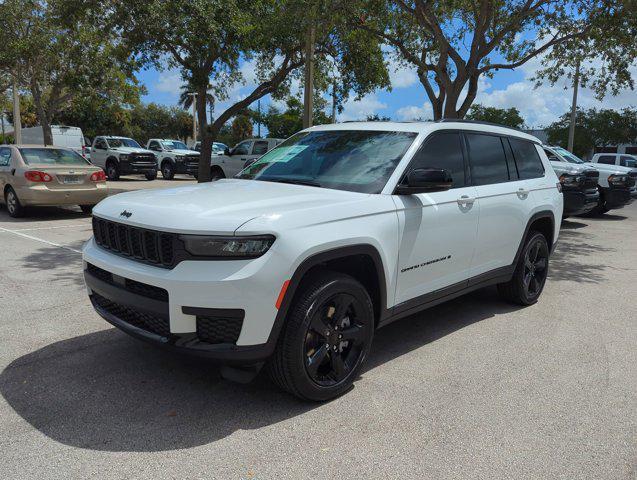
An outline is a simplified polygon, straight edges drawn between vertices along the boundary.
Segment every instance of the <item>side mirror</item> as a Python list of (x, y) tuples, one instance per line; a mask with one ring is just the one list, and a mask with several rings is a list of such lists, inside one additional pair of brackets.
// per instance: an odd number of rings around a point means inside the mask
[(223, 154), (226, 156), (230, 156), (232, 155), (232, 151), (227, 146), (224, 150)]
[(395, 193), (401, 195), (409, 195), (413, 194), (431, 192), (448, 190), (452, 187), (453, 181), (451, 175), (447, 170), (441, 169), (416, 169), (411, 171), (403, 182), (396, 187)]

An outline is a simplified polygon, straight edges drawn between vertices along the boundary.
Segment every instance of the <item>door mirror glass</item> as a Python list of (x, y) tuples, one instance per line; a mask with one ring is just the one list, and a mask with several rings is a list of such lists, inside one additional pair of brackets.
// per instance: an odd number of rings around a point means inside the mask
[(226, 156), (230, 156), (232, 155), (232, 151), (227, 146), (224, 150), (224, 155)]
[(415, 169), (410, 172), (402, 183), (396, 189), (396, 194), (405, 195), (448, 190), (452, 187), (453, 183), (452, 177), (449, 171), (442, 169)]

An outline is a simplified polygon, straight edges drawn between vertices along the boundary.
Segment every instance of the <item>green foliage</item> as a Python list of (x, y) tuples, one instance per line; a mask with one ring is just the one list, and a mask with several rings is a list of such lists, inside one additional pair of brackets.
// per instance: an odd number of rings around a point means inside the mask
[[(620, 112), (615, 110), (601, 109), (578, 110), (576, 116), (576, 123), (574, 145), (574, 153), (582, 157), (596, 147), (613, 146), (625, 143), (637, 143), (637, 108), (625, 108)], [(570, 113), (566, 113), (546, 129), (549, 142), (566, 148), (568, 141), (568, 131), (570, 123)]]
[(253, 137), (253, 126), (252, 121), (248, 112), (242, 112), (233, 119), (231, 130), (232, 134), (231, 140), (231, 144), (234, 145), (245, 139)]
[[(303, 123), (302, 119), (303, 111), (303, 104), (297, 97), (289, 97), (286, 101), (286, 110), (282, 112), (272, 104), (267, 112), (259, 117), (255, 111), (251, 112), (254, 119), (265, 125), (268, 131), (268, 136), (274, 138), (286, 138), (303, 129)], [(313, 115), (313, 124), (318, 125), (331, 123), (331, 119), (325, 114), (324, 109), (326, 103), (324, 99), (316, 100)]]
[(524, 120), (520, 115), (518, 108), (513, 107), (506, 109), (485, 106), (478, 104), (473, 104), (466, 117), (468, 119), (488, 122), (502, 125), (514, 128), (523, 128), (524, 124)]
[[(20, 95), (20, 112), (21, 124), (23, 128), (36, 126), (38, 122), (36, 111), (33, 99), (30, 95)], [(7, 97), (7, 101), (3, 103), (3, 106), (7, 121), (12, 124), (14, 120), (13, 113), (13, 101)]]

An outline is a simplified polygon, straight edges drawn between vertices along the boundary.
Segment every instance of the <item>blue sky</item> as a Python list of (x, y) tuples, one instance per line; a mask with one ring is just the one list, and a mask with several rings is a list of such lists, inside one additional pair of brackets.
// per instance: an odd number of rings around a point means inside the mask
[[(536, 89), (530, 79), (539, 66), (539, 60), (536, 59), (513, 71), (498, 71), (492, 80), (485, 77), (481, 80), (476, 103), (503, 108), (514, 107), (519, 109), (528, 127), (537, 128), (548, 125), (569, 109), (572, 91), (569, 85), (564, 84), (553, 86), (544, 85)], [(423, 88), (418, 81), (413, 69), (400, 64), (388, 57), (389, 68), (393, 86), (391, 91), (379, 90), (358, 101), (351, 99), (346, 102), (343, 113), (337, 117), (339, 121), (358, 119), (364, 119), (367, 115), (376, 113), (397, 120), (411, 120), (416, 118), (431, 119), (431, 108)], [(139, 78), (149, 91), (143, 101), (176, 106), (181, 78), (178, 71), (161, 71), (150, 70), (139, 73)], [(601, 102), (595, 99), (593, 92), (587, 89), (581, 89), (579, 105), (584, 108), (622, 108), (629, 105), (637, 106), (637, 92), (627, 90), (614, 97), (608, 96)], [(236, 101), (252, 90), (255, 82), (253, 64), (244, 62), (241, 66), (244, 77), (244, 85), (237, 85), (230, 93), (230, 100)], [(228, 102), (217, 105), (218, 112), (227, 106)], [(261, 101), (265, 107), (271, 100), (267, 97)], [(637, 68), (633, 68), (634, 78), (637, 78)], [(300, 92), (300, 85), (293, 87)]]

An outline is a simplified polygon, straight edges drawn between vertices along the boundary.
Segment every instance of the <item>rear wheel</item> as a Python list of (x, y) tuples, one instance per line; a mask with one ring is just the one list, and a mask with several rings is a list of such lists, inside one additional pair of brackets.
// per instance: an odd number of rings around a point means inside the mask
[(24, 208), (21, 204), (14, 190), (10, 186), (5, 193), (5, 203), (7, 207), (7, 210), (10, 216), (16, 218), (23, 216), (24, 212)]
[(540, 295), (544, 287), (548, 273), (549, 263), (549, 249), (548, 244), (544, 235), (536, 231), (531, 231), (528, 236), (514, 272), (512, 279), (508, 282), (498, 285), (498, 289), (501, 295), (506, 299), (521, 305), (530, 305), (536, 302)]
[(114, 181), (118, 180), (120, 175), (118, 166), (116, 162), (111, 160), (107, 162), (106, 167), (106, 174), (109, 180)]
[(172, 164), (170, 161), (167, 161), (163, 162), (161, 167), (162, 177), (167, 180), (171, 180), (174, 178), (175, 172), (174, 174), (174, 169)]
[(329, 400), (347, 391), (360, 371), (371, 345), (374, 331), (374, 313), (371, 300), (365, 288), (355, 279), (347, 275), (334, 272), (322, 272), (304, 283), (291, 306), (275, 351), (268, 365), (268, 369), (274, 382), (283, 389), (303, 399), (317, 401)]
[(149, 172), (145, 174), (146, 179), (150, 181), (155, 180), (157, 177), (157, 171), (153, 171), (155, 172)]

